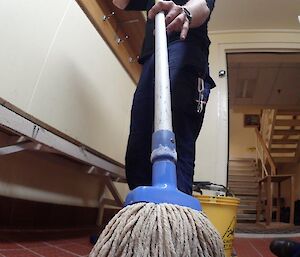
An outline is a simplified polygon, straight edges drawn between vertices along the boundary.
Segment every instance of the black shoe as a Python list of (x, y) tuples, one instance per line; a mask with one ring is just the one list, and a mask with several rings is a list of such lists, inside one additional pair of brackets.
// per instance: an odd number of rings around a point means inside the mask
[(99, 234), (94, 234), (90, 236), (90, 243), (93, 245), (95, 245), (99, 237)]
[(284, 239), (276, 239), (271, 242), (270, 247), (271, 252), (277, 256), (278, 257), (293, 257), (294, 253), (294, 250), (297, 243), (293, 241)]

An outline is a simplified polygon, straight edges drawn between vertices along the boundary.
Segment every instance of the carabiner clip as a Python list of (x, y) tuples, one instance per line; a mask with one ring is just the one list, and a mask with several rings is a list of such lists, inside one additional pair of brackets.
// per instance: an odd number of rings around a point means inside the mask
[(198, 103), (197, 107), (197, 111), (198, 113), (202, 113), (202, 112), (204, 108), (205, 103), (206, 105), (206, 101), (204, 101), (204, 80), (200, 78), (198, 78), (198, 99), (195, 101)]

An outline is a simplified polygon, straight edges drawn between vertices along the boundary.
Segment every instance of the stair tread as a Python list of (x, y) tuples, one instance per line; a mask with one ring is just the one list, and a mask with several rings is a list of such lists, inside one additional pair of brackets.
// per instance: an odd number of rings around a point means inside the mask
[(229, 162), (234, 161), (248, 162), (247, 161), (255, 162), (255, 159), (251, 158), (244, 158), (240, 157), (242, 158), (237, 157), (235, 158), (231, 158), (230, 157)]
[(276, 117), (275, 121), (275, 125), (278, 126), (300, 126), (300, 120), (296, 119), (277, 119)]
[(285, 145), (286, 143), (286, 145), (291, 144), (296, 144), (300, 142), (300, 140), (296, 139), (272, 139), (271, 144), (281, 144)]
[(256, 180), (254, 181), (255, 180), (251, 181), (230, 181), (230, 179), (228, 182), (228, 186), (252, 186), (257, 185), (258, 182)]
[(236, 187), (229, 187), (230, 190), (235, 193), (237, 192), (241, 192), (243, 193), (248, 192), (252, 193), (253, 191), (257, 192), (258, 191), (258, 187), (250, 187), (246, 188)]
[(273, 131), (273, 135), (300, 135), (300, 130), (294, 130), (296, 129), (292, 130), (283, 130), (276, 129)]
[(257, 185), (253, 185), (253, 186), (250, 187), (250, 186), (245, 187), (241, 186), (229, 186), (229, 189), (240, 190), (238, 189), (244, 190), (242, 189), (249, 190), (258, 190), (258, 186)]
[(256, 196), (259, 194), (257, 193), (242, 192), (234, 192), (234, 191), (232, 192), (236, 195), (235, 196), (239, 197), (240, 196)]
[(257, 196), (253, 196), (249, 195), (251, 196), (241, 196), (239, 197), (241, 201), (252, 201), (250, 202), (254, 201), (257, 201)]
[(256, 177), (257, 174), (250, 173), (246, 172), (247, 173), (239, 172), (229, 172), (229, 176), (245, 176), (252, 177)]
[(275, 162), (280, 163), (293, 163), (297, 162), (296, 158), (294, 157), (272, 157)]
[(229, 175), (229, 181), (256, 181), (257, 183), (258, 179), (256, 177), (252, 176), (233, 176)]
[(296, 110), (292, 109), (294, 110), (286, 109), (280, 109), (282, 110), (277, 110), (276, 114), (279, 115), (292, 115), (290, 116), (296, 115), (300, 115), (300, 110), (294, 109)]
[(272, 153), (295, 153), (297, 150), (297, 148), (271, 148), (270, 151)]
[(256, 210), (238, 210), (237, 214), (239, 215), (242, 214), (250, 214), (253, 215), (251, 214), (256, 215)]
[(241, 204), (237, 207), (240, 209), (257, 210), (256, 209), (256, 204), (254, 205), (247, 205)]
[(244, 188), (253, 190), (254, 189), (258, 189), (258, 183), (253, 183), (253, 185), (249, 184), (243, 185), (233, 185), (229, 183), (228, 186), (229, 189), (235, 188), (234, 189)]
[(251, 197), (251, 199), (247, 198), (244, 197), (247, 197), (247, 196), (241, 196), (243, 197), (239, 197), (240, 199), (240, 204), (242, 205), (246, 205), (251, 204), (251, 205), (257, 202), (257, 197), (255, 196), (248, 196), (248, 197)]
[(244, 220), (242, 219), (246, 220), (244, 219), (251, 220), (256, 220), (256, 214), (238, 214), (237, 216), (237, 220)]
[(257, 170), (257, 167), (255, 166), (237, 166), (237, 165), (235, 166), (229, 165), (229, 168), (227, 169), (231, 170), (235, 170), (248, 171), (253, 171)]

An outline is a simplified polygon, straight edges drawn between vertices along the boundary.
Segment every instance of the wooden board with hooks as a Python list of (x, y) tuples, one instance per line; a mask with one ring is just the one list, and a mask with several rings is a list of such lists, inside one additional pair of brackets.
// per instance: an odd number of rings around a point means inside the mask
[(141, 66), (138, 64), (137, 59), (140, 53), (144, 36), (145, 19), (143, 14), (141, 12), (127, 11), (126, 12), (119, 9), (113, 5), (111, 0), (76, 0), (101, 36), (109, 46), (113, 52), (135, 83), (137, 83), (141, 72)]

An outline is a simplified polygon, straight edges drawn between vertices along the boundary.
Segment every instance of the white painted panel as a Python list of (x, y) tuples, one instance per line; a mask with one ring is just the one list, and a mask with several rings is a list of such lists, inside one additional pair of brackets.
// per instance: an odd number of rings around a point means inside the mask
[(72, 0), (70, 7), (65, 16), (50, 53), (33, 97), (28, 109), (28, 112), (39, 119), (83, 143), (116, 160), (123, 163), (127, 139), (132, 95), (135, 87), (128, 75), (99, 35), (76, 2)]
[(37, 81), (48, 51), (57, 29), (70, 0), (53, 0), (49, 1), (41, 0), (0, 0), (0, 31), (1, 35), (0, 50), (0, 97), (1, 97), (24, 110), (29, 101)]

